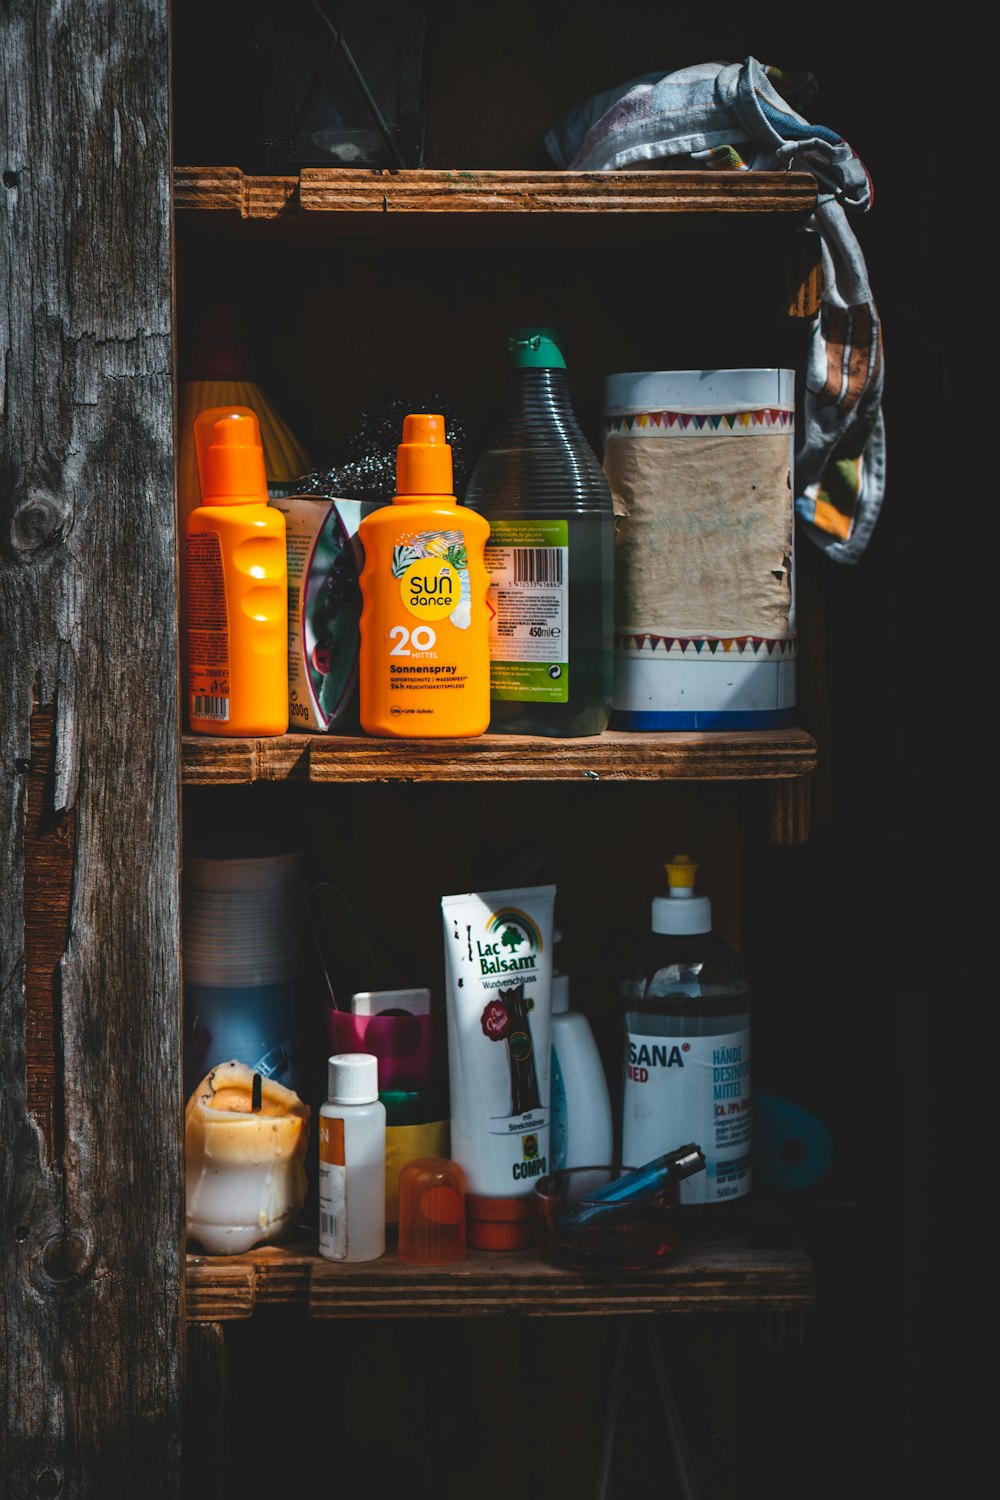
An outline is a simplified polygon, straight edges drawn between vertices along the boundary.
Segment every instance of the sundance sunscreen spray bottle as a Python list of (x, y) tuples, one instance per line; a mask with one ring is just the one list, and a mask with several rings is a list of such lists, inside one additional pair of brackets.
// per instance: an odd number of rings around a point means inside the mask
[(483, 557), (490, 527), (483, 517), (459, 505), (452, 491), (452, 455), (442, 415), (410, 414), (404, 418), (402, 442), (397, 449), (397, 492), (391, 505), (380, 507), (362, 520), (358, 532), (365, 558), (360, 580), (363, 604), (360, 626), (360, 719), (367, 734), (388, 737), (473, 737), (484, 733), (490, 718), (490, 684), (488, 580)]

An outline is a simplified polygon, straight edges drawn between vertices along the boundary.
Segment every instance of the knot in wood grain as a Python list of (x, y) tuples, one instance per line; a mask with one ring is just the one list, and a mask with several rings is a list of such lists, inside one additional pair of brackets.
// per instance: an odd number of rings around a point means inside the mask
[(68, 508), (63, 501), (53, 495), (33, 493), (13, 511), (11, 523), (11, 542), (17, 552), (30, 555), (55, 540), (62, 534), (68, 519)]
[(41, 1471), (34, 1478), (34, 1488), (35, 1494), (41, 1497), (49, 1497), (57, 1495), (62, 1487), (62, 1477), (50, 1468)]
[(44, 1249), (43, 1264), (50, 1280), (61, 1283), (82, 1279), (90, 1269), (93, 1257), (92, 1247), (85, 1236), (76, 1231), (50, 1238)]

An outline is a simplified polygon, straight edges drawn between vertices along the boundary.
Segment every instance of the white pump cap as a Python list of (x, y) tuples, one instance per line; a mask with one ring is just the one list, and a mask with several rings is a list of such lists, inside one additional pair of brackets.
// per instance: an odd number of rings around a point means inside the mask
[(711, 931), (711, 903), (708, 897), (694, 894), (694, 880), (697, 866), (687, 855), (678, 855), (665, 865), (670, 889), (670, 895), (654, 897), (652, 903), (651, 926), (654, 933), (671, 935), (693, 935)]
[(361, 1104), (375, 1102), (378, 1097), (378, 1061), (375, 1055), (362, 1053), (343, 1053), (328, 1057), (328, 1095), (330, 1103), (347, 1104)]

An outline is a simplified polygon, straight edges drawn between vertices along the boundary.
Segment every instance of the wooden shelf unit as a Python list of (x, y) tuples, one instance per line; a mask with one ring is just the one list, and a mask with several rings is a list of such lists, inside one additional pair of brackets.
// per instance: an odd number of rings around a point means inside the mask
[[(175, 207), (185, 233), (233, 235), (247, 244), (259, 233), (283, 243), (326, 236), (419, 244), (443, 232), (466, 243), (480, 232), (513, 244), (524, 233), (532, 244), (570, 238), (583, 227), (589, 244), (739, 228), (761, 233), (779, 227), (791, 262), (789, 314), (801, 316), (814, 312), (819, 283), (792, 230), (815, 208), (817, 182), (805, 173), (633, 172), (614, 173), (411, 171), (304, 169), (295, 176), (251, 176), (234, 167), (176, 167), (174, 173)], [(668, 1266), (626, 1276), (567, 1272), (526, 1251), (500, 1255), (472, 1250), (461, 1264), (420, 1268), (401, 1263), (393, 1252), (364, 1266), (338, 1266), (320, 1257), (313, 1240), (226, 1257), (187, 1255), (187, 1317), (192, 1321), (248, 1319), (259, 1306), (298, 1306), (318, 1318), (525, 1315), (603, 1315), (637, 1312), (795, 1310), (813, 1305), (814, 1269), (801, 1248), (750, 1250), (741, 1243), (688, 1247)], [(609, 731), (599, 736), (567, 739), (489, 734), (469, 740), (392, 740), (344, 734), (240, 738), (186, 735), (181, 746), (184, 785), (215, 787), (288, 782), (322, 785), (413, 781), (442, 783), (742, 781), (771, 783), (774, 827), (782, 841), (802, 842), (808, 814), (798, 811), (818, 759), (815, 738), (798, 727), (763, 731), (634, 733)]]
[[(290, 176), (254, 176), (228, 166), (180, 166), (174, 168), (174, 203), (184, 236), (289, 246), (341, 240), (380, 248), (440, 243), (472, 252), (478, 244), (619, 246), (734, 234), (777, 235), (788, 266), (787, 314), (801, 318), (816, 311), (819, 282), (807, 238), (794, 234), (816, 206), (817, 183), (810, 174), (697, 171), (569, 172), (307, 169)], [(669, 1266), (627, 1275), (569, 1273), (526, 1251), (501, 1255), (472, 1250), (462, 1263), (444, 1267), (405, 1266), (391, 1250), (377, 1262), (343, 1267), (320, 1258), (313, 1238), (232, 1257), (187, 1256), (187, 1318), (192, 1322), (246, 1320), (260, 1307), (299, 1307), (317, 1318), (525, 1315), (604, 1315), (639, 1312), (797, 1310), (813, 1305), (816, 1285), (811, 1261), (799, 1247), (757, 1250), (736, 1242), (686, 1247)], [(265, 783), (324, 785), (405, 782), (760, 782), (770, 785), (773, 839), (803, 843), (808, 828), (808, 779), (817, 768), (817, 740), (799, 727), (784, 730), (640, 733), (607, 731), (600, 736), (566, 739), (490, 734), (472, 739), (416, 740), (297, 733), (265, 738), (186, 735), (181, 745), (184, 786), (217, 789)]]

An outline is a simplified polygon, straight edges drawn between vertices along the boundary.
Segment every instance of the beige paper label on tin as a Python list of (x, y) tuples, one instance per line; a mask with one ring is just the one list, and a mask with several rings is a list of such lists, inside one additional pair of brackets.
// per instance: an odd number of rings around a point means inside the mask
[(627, 511), (616, 522), (616, 630), (626, 633), (652, 632), (679, 636), (753, 634), (772, 639), (791, 635), (793, 510), (788, 433), (784, 432), (746, 437), (708, 435), (669, 439), (609, 433), (603, 464), (610, 486)]

